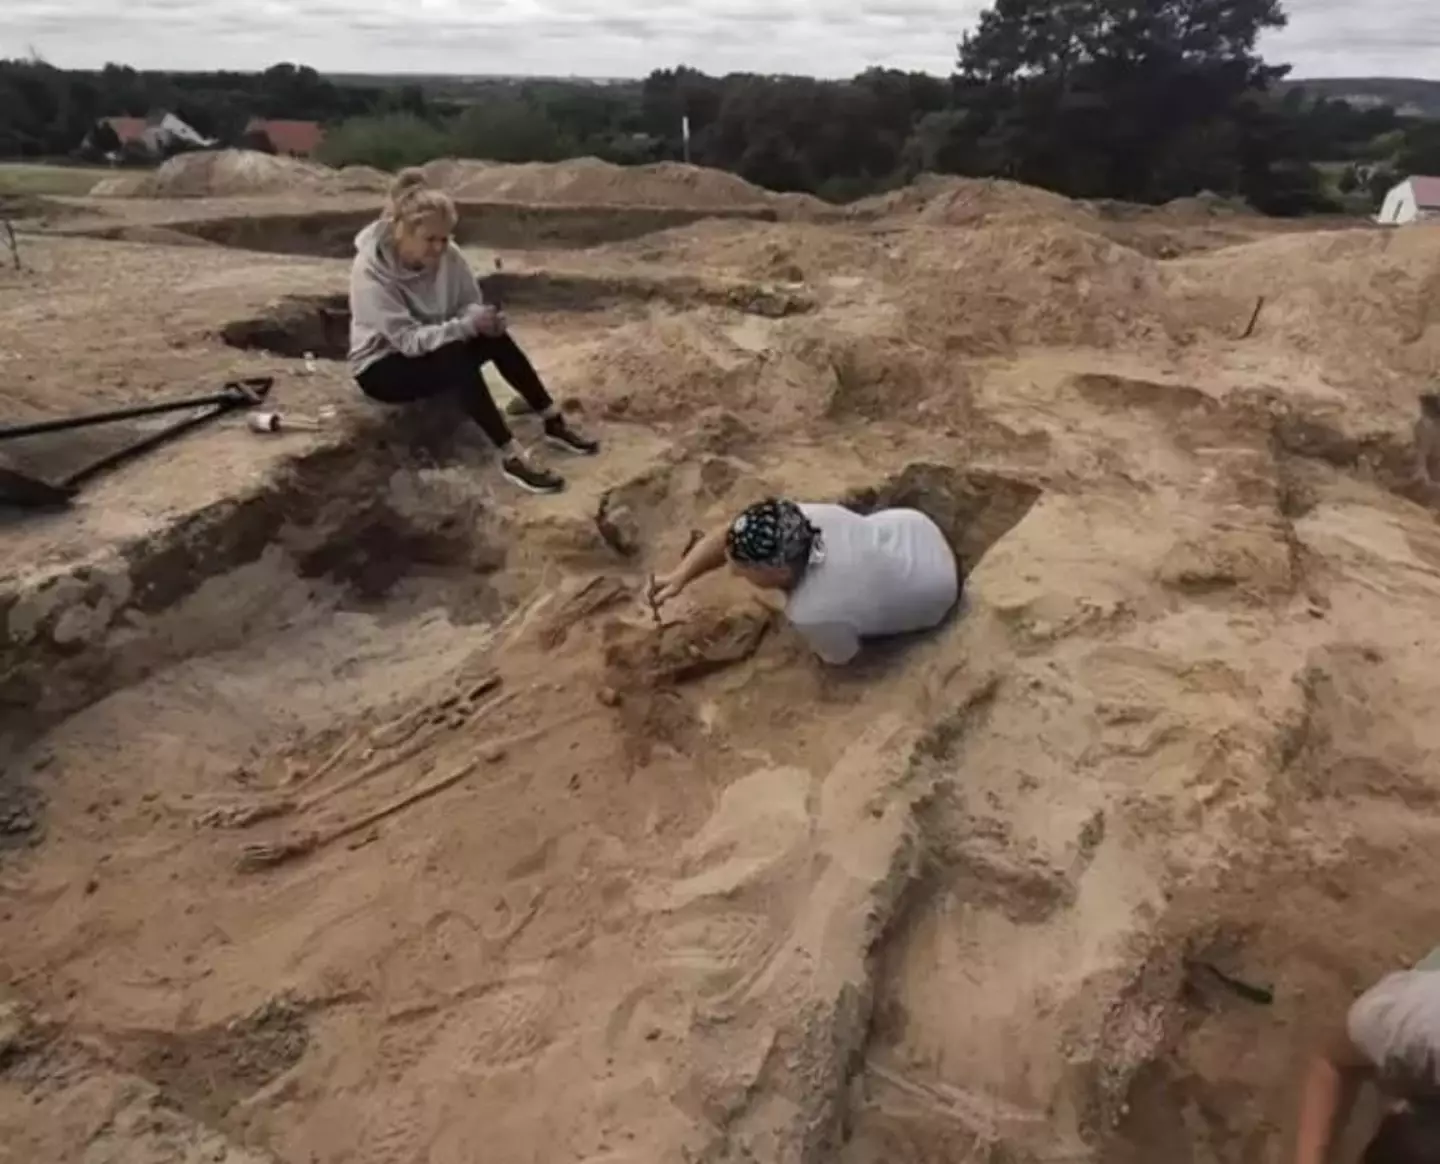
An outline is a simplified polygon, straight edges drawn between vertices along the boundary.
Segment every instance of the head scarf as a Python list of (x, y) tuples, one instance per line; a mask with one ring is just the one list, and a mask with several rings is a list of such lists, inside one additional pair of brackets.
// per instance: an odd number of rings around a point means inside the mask
[(736, 518), (727, 532), (727, 548), (730, 558), (738, 564), (750, 566), (803, 568), (817, 560), (822, 552), (820, 531), (809, 522), (797, 505), (789, 501), (770, 498), (749, 507)]

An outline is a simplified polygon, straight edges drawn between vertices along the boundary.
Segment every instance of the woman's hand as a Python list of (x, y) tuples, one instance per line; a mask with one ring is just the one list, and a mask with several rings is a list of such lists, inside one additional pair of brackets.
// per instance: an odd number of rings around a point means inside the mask
[(505, 319), (503, 313), (493, 305), (477, 303), (469, 305), (465, 310), (465, 318), (474, 334), (490, 337), (497, 337), (505, 333)]

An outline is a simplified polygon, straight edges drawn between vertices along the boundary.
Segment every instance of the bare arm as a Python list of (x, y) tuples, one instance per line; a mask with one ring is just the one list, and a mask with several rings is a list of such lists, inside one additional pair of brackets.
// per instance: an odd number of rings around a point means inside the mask
[(1348, 1116), (1360, 1082), (1373, 1068), (1364, 1055), (1353, 1045), (1345, 1032), (1339, 1031), (1333, 1035), (1325, 1049), (1313, 1061), (1306, 1075), (1296, 1135), (1295, 1164), (1327, 1164), (1336, 1130)]
[(677, 567), (670, 573), (656, 578), (652, 596), (656, 604), (662, 604), (677, 596), (689, 585), (699, 578), (718, 569), (725, 564), (728, 528), (725, 524), (707, 534), (686, 553)]

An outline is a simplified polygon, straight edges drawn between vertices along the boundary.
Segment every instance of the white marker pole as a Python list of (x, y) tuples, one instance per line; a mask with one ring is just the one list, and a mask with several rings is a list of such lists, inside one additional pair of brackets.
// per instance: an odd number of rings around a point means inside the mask
[(690, 164), (690, 143), (691, 139), (690, 126), (688, 115), (682, 115), (682, 134), (684, 157), (685, 164)]

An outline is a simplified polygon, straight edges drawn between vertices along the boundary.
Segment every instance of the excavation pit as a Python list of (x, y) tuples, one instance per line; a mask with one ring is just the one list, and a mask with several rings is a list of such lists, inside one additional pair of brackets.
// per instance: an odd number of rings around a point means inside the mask
[[(620, 242), (714, 218), (774, 223), (778, 216), (771, 208), (702, 211), (682, 208), (593, 206), (532, 206), (508, 203), (458, 202), (460, 214), (454, 238), (462, 247), (493, 248), (511, 251), (580, 249)], [(169, 224), (173, 230), (216, 245), (263, 253), (346, 259), (354, 255), (354, 236), (377, 216), (376, 207), (350, 210), (215, 218)]]
[[(470, 624), (498, 614), (502, 605), (486, 579), (505, 561), (504, 538), (471, 469), (422, 474), (406, 440), (395, 440), (392, 426), (370, 430), (349, 446), (324, 448), (293, 463), (254, 492), (200, 510), (95, 562), (40, 579), (10, 578), (0, 596), (0, 739), (19, 740), (178, 659), (225, 648), (270, 628), (284, 594), (304, 608), (317, 587), (317, 600), (340, 608), (411, 599), (444, 606), (457, 624)], [(233, 607), (226, 613), (203, 596), (233, 591)]]
[(851, 491), (839, 502), (858, 513), (868, 513), (887, 508), (913, 508), (929, 516), (945, 532), (959, 560), (963, 577), (970, 574), (989, 550), (1019, 524), (1044, 492), (1037, 486), (1015, 478), (989, 473), (962, 470), (935, 463), (915, 462), (876, 486)]
[[(799, 291), (749, 283), (708, 283), (681, 277), (656, 279), (596, 277), (554, 272), (495, 272), (479, 279), (486, 302), (496, 303), (508, 312), (542, 314), (617, 314), (660, 302), (683, 310), (701, 304), (768, 318), (778, 318), (810, 312), (815, 302)], [(228, 323), (220, 330), (222, 340), (234, 348), (264, 351), (288, 357), (300, 357), (308, 353), (322, 359), (343, 360), (348, 352), (350, 315), (347, 295), (288, 297), (257, 315)]]

